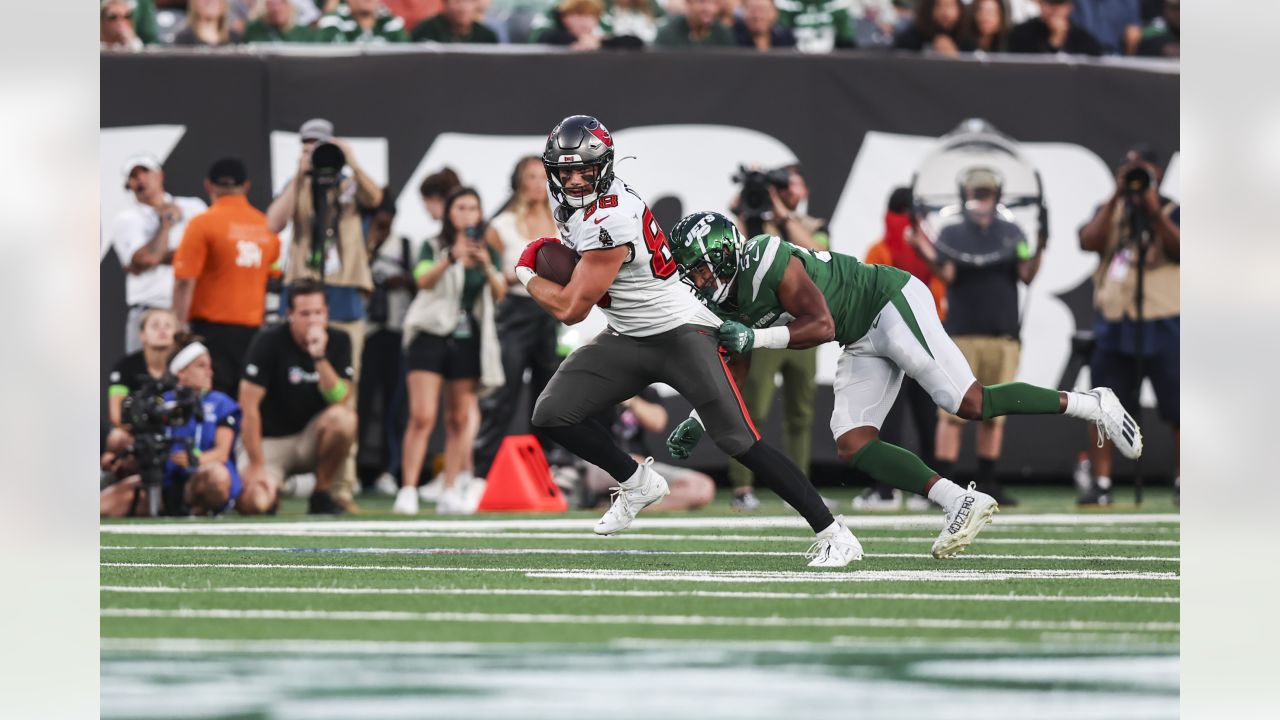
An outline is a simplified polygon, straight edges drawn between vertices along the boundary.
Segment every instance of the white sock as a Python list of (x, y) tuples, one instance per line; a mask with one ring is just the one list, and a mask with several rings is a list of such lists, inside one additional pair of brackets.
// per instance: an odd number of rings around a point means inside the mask
[(1098, 398), (1091, 394), (1072, 391), (1067, 391), (1067, 406), (1064, 414), (1068, 416), (1088, 420), (1094, 420), (1100, 412), (1100, 403)]
[(823, 530), (817, 533), (817, 537), (821, 539), (833, 537), (839, 533), (841, 528), (839, 521), (836, 520)]
[(1105, 490), (1109, 490), (1112, 485), (1112, 479), (1108, 476), (1098, 476), (1095, 482), (1098, 488)]
[(928, 498), (935, 503), (945, 508), (957, 499), (964, 495), (966, 491), (958, 485), (951, 481), (945, 478), (940, 478), (928, 492)]

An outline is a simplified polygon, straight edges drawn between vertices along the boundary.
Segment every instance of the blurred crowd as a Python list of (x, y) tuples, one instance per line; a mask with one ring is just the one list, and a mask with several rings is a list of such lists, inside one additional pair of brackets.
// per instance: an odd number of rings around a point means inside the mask
[(579, 52), (616, 49), (745, 47), (763, 51), (788, 49), (815, 54), (855, 48), (912, 51), (941, 57), (975, 53), (1021, 53), (1179, 57), (1180, 0), (100, 0), (101, 47), (113, 50), (138, 50), (146, 46), (214, 47), (269, 43), (409, 43), (528, 44), (559, 46)]

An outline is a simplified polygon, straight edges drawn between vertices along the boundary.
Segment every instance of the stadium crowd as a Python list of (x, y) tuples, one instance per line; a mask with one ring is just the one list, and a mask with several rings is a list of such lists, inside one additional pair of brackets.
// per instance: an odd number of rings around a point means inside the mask
[(583, 51), (615, 49), (748, 47), (763, 51), (786, 49), (817, 53), (856, 48), (912, 51), (944, 57), (972, 53), (1025, 53), (1178, 57), (1180, 0), (100, 0), (101, 48), (113, 50), (140, 50), (146, 46), (216, 47), (277, 43), (383, 44), (394, 43), (537, 44)]

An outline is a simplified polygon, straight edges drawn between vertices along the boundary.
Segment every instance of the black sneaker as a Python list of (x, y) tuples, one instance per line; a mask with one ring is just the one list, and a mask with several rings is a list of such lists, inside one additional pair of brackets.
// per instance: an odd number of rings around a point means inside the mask
[(346, 512), (344, 508), (337, 504), (329, 493), (324, 491), (314, 491), (309, 499), (308, 508), (308, 514), (319, 515), (329, 514), (330, 515), (340, 515)]
[(1095, 485), (1087, 491), (1081, 494), (1077, 500), (1077, 505), (1082, 506), (1107, 506), (1112, 505), (1111, 488), (1104, 489)]

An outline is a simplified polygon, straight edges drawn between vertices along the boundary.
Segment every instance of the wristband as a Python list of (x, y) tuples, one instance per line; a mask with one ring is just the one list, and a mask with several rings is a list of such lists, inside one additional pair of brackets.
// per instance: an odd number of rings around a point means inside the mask
[(347, 384), (344, 380), (339, 379), (336, 385), (332, 388), (328, 390), (321, 389), (321, 395), (327, 402), (331, 404), (339, 402), (345, 398), (348, 389)]
[(527, 287), (532, 278), (536, 276), (536, 272), (531, 268), (524, 266), (516, 266), (515, 273), (517, 278), (523, 286)]
[(790, 340), (790, 331), (788, 326), (784, 325), (783, 326), (767, 328), (755, 330), (754, 348), (784, 349), (788, 347)]

